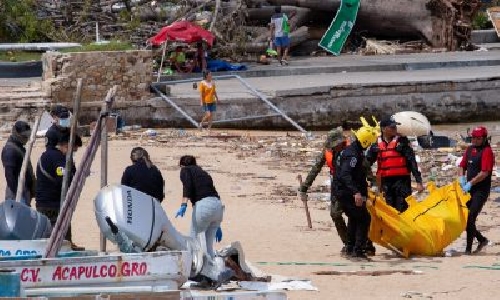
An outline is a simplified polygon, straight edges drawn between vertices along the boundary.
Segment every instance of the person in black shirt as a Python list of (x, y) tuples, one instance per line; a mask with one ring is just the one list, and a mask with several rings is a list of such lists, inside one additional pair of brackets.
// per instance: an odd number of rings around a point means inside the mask
[[(18, 185), (18, 181), (25, 154), (26, 152), (25, 145), (28, 141), (31, 134), (31, 128), (29, 124), (23, 121), (17, 121), (13, 126), (11, 135), (2, 150), (1, 158), (5, 173), (6, 184), (5, 199), (8, 200), (16, 200), (16, 196)], [(25, 185), (22, 193), (21, 202), (30, 207), (31, 202), (31, 198), (35, 196), (35, 185), (36, 181), (31, 162), (28, 162), (28, 166), (26, 170)]]
[(162, 202), (164, 198), (164, 183), (162, 175), (158, 168), (152, 164), (148, 152), (140, 146), (132, 149), (130, 157), (133, 164), (127, 167), (122, 175), (121, 184), (130, 187), (147, 194), (155, 198), (160, 202)]
[(65, 106), (58, 105), (51, 111), (51, 115), (53, 118), (53, 126), (49, 127), (46, 133), (46, 148), (56, 148), (56, 147), (61, 136), (65, 134), (69, 134), (71, 123), (69, 110)]
[[(36, 187), (36, 210), (48, 217), (53, 227), (56, 223), (61, 205), (61, 198), (63, 178), (66, 165), (66, 155), (69, 149), (70, 134), (60, 135), (56, 147), (47, 149), (41, 156), (38, 162), (36, 172), (38, 180)], [(65, 239), (70, 241), (73, 250), (84, 250), (84, 248), (76, 246), (72, 241), (71, 226), (70, 224)], [(82, 144), (81, 139), (77, 135), (74, 144), (75, 153)], [(68, 184), (70, 184), (73, 177), (76, 172), (76, 168), (73, 162), (71, 173), (69, 173), (69, 179)]]
[(177, 212), (176, 217), (180, 216), (183, 217), (186, 211), (188, 201), (191, 201), (193, 207), (191, 231), (191, 236), (198, 239), (201, 245), (206, 245), (206, 253), (212, 257), (214, 257), (213, 243), (214, 239), (219, 243), (222, 239), (222, 232), (220, 225), (223, 219), (223, 206), (219, 196), (214, 186), (211, 176), (205, 171), (201, 167), (197, 166), (195, 157), (188, 155), (181, 157), (180, 162), (181, 169), (180, 176), (183, 186), (183, 197), (181, 206)]
[(377, 132), (373, 129), (369, 127), (361, 127), (355, 134), (357, 139), (336, 157), (337, 174), (337, 197), (341, 203), (345, 213), (348, 217), (346, 254), (358, 259), (367, 259), (366, 252), (366, 247), (368, 239), (368, 232), (370, 224), (370, 216), (365, 203), (368, 191), (367, 177), (364, 162), (364, 150), (377, 140)]

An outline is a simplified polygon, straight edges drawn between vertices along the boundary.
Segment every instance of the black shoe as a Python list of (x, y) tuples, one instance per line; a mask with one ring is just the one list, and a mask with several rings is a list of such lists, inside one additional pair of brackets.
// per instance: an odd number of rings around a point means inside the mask
[(473, 252), (475, 253), (479, 253), (482, 249), (488, 245), (489, 241), (486, 237), (483, 241), (479, 242), (479, 243), (475, 251)]
[(356, 261), (365, 261), (369, 260), (368, 256), (363, 252), (354, 252), (352, 256), (351, 255), (351, 260)]
[(368, 247), (370, 246), (366, 247), (365, 252), (367, 256), (375, 256), (376, 252), (376, 250), (374, 246)]
[(467, 250), (467, 248), (464, 252), (464, 255), (472, 255), (472, 254), (471, 250)]
[(342, 255), (340, 256), (352, 256), (354, 252), (353, 247), (346, 246), (344, 245), (341, 250), (340, 254)]

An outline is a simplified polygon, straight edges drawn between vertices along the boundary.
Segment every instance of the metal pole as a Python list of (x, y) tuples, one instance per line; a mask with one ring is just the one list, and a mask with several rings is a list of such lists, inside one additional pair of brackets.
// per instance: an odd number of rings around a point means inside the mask
[(274, 114), (260, 115), (254, 116), (242, 117), (230, 119), (213, 121), (212, 123), (224, 123), (249, 120), (264, 118), (269, 117), (277, 117), (281, 116), (280, 114), (276, 113)]
[(166, 41), (162, 44), (164, 45), (163, 48), (162, 54), (161, 63), (158, 70), (157, 78), (157, 82), (159, 82), (161, 75), (162, 66), (164, 61), (165, 53), (166, 53), (167, 41)]
[[(26, 150), (21, 168), (21, 173), (20, 171), (18, 182), (15, 201), (21, 201), (22, 195), (24, 188), (27, 168), (30, 162), (30, 158), (32, 150), (33, 145), (36, 139), (36, 133), (38, 129), (40, 122), (42, 112), (36, 117), (34, 126), (31, 133), (29, 142), (27, 143)], [(30, 203), (30, 199), (25, 199), (26, 203)], [(30, 195), (31, 198), (35, 195)]]
[(65, 166), (62, 186), (60, 204), (61, 208), (66, 198), (69, 182), (70, 175), (72, 170), (73, 162), (73, 147), (75, 139), (78, 120), (80, 106), (81, 100), (81, 92), (83, 80), (79, 77), (77, 80), (77, 88), (74, 100), (73, 109), (73, 113), (70, 132), (70, 139), (68, 147), (68, 151), (66, 155), (66, 162)]
[(153, 85), (152, 84), (152, 89), (163, 99), (171, 105), (179, 112), (191, 123), (196, 127), (199, 127), (199, 124), (186, 113), (174, 102), (160, 91)]
[[(101, 182), (101, 189), (107, 185), (108, 157), (108, 144), (107, 117), (104, 117), (103, 122), (101, 128)], [(100, 252), (106, 252), (106, 238), (101, 231), (100, 236)], [(105, 116), (109, 113), (110, 107), (111, 102), (105, 101), (102, 111)]]
[(240, 82), (258, 97), (262, 100), (283, 117), (296, 128), (300, 131), (304, 133), (307, 133), (307, 131), (289, 117), (271, 102), (268, 100), (266, 96), (254, 88), (241, 77), (237, 75), (234, 75)]

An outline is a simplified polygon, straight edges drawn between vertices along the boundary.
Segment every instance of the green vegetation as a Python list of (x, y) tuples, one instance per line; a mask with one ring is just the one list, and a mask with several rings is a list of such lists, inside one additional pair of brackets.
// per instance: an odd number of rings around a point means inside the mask
[(53, 25), (51, 21), (38, 19), (36, 15), (35, 4), (36, 0), (0, 0), (0, 42), (26, 42), (47, 41), (47, 33), (53, 31)]
[(490, 22), (486, 12), (479, 11), (475, 17), (474, 18), (472, 24), (473, 29), (476, 30), (486, 29), (493, 28), (491, 21)]
[(18, 62), (31, 61), (37, 61), (41, 60), (41, 53), (35, 52), (12, 51), (11, 51), (6, 51), (8, 52), (0, 52), (0, 61)]

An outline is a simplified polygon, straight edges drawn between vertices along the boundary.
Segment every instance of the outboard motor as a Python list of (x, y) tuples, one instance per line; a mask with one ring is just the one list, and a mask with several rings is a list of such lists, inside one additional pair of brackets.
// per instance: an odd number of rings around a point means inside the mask
[(201, 274), (215, 281), (221, 281), (221, 274), (227, 271), (221, 257), (213, 259), (205, 253), (196, 239), (182, 235), (173, 227), (161, 205), (155, 198), (127, 186), (121, 185), (111, 185), (103, 188), (98, 194), (94, 201), (96, 219), (101, 232), (111, 241), (119, 246), (121, 252), (142, 252), (155, 251), (157, 247), (165, 247), (170, 250), (185, 251), (191, 254), (192, 258), (191, 277)]
[(44, 215), (29, 207), (22, 203), (11, 200), (7, 200), (0, 204), (0, 240), (32, 240), (50, 237), (52, 227), (49, 219)]

